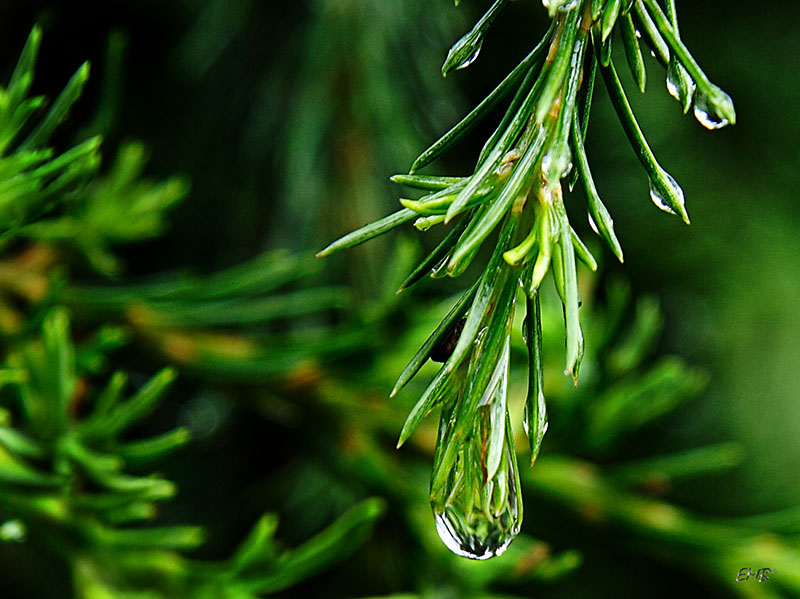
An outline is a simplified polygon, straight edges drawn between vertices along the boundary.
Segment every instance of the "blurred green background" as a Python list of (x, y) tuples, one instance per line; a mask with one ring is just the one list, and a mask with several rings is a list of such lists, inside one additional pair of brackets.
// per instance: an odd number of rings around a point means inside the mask
[[(50, 94), (88, 57), (94, 65), (90, 88), (72, 120), (80, 127), (100, 108), (109, 148), (129, 138), (143, 139), (151, 153), (149, 173), (161, 177), (181, 172), (191, 180), (191, 195), (173, 214), (168, 236), (124, 250), (129, 276), (144, 275), (187, 264), (204, 271), (229, 266), (269, 248), (316, 251), (336, 237), (395, 208), (400, 192), (387, 182), (390, 174), (406, 171), (415, 156), (498, 83), (546, 28), (545, 11), (534, 1), (515, 2), (492, 29), (476, 64), (443, 80), (438, 72), (449, 45), (471, 26), (487, 4), (468, 0), (456, 9), (449, 0), (336, 0), (265, 2), (249, 0), (102, 2), (7, 1), (0, 4), (0, 64), (6, 78), (33, 23), (40, 22), (45, 30), (36, 86)], [(648, 198), (646, 178), (639, 168), (600, 85), (586, 144), (598, 188), (614, 218), (626, 259), (622, 266), (603, 248), (601, 281), (628, 279), (634, 295), (652, 294), (659, 300), (666, 324), (657, 352), (678, 355), (711, 374), (705, 394), (653, 430), (631, 453), (648, 455), (733, 439), (745, 446), (746, 458), (738, 469), (676, 484), (670, 498), (703, 514), (736, 515), (797, 505), (800, 495), (800, 199), (799, 35), (800, 4), (712, 0), (678, 5), (682, 37), (711, 78), (734, 97), (738, 118), (736, 126), (708, 133), (666, 94), (661, 67), (648, 58), (648, 94), (641, 96), (626, 82), (635, 110), (656, 154), (685, 189), (692, 227), (657, 211)], [(196, 442), (194, 459), (206, 463), (204, 475), (181, 479), (179, 462), (171, 471), (224, 546), (246, 529), (246, 515), (236, 515), (249, 501), (225, 499), (243, 487), (260, 509), (276, 509), (298, 525), (284, 534), (297, 543), (342, 510), (358, 491), (330, 492), (336, 486), (319, 463), (297, 453), (303, 443), (313, 444), (326, 416), (292, 406), (268, 415), (266, 429), (238, 409), (230, 409), (214, 388), (188, 381), (180, 394), (225, 423)], [(327, 260), (316, 281), (351, 285), (364, 310), (385, 292), (388, 263), (418, 236), (407, 230)], [(369, 563), (377, 569), (358, 594), (403, 589), (412, 563), (399, 547), (415, 547), (390, 520)], [(466, 174), (486, 133), (485, 127), (443, 160), (441, 172)], [(385, 383), (355, 374), (348, 382), (384, 403)], [(420, 302), (445, 297), (460, 286), (447, 282), (421, 288)], [(567, 203), (583, 239), (591, 237), (577, 193)], [(326, 491), (335, 499), (326, 513), (307, 513), (308, 497)], [(314, 581), (286, 596), (322, 596)], [(214, 516), (234, 522), (231, 531), (214, 530)], [(546, 596), (582, 596), (579, 584), (563, 592)], [(400, 335), (402, 320), (381, 333)], [(610, 596), (626, 586), (608, 582)], [(232, 455), (248, 459), (229, 469)], [(690, 583), (672, 590), (692, 593)], [(587, 579), (599, 574), (589, 565)]]

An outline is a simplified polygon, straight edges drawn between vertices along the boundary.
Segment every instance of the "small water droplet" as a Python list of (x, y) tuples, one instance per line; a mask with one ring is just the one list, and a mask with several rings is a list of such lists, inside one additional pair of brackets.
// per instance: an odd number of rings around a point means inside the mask
[(694, 111), (695, 118), (706, 128), (712, 130), (722, 128), (730, 123), (729, 119), (719, 112), (710, 100), (708, 95), (703, 93), (698, 93), (695, 100)]
[(542, 161), (542, 174), (546, 181), (550, 183), (555, 183), (569, 174), (572, 164), (569, 149), (565, 144), (561, 145), (554, 145), (545, 155)]
[(673, 215), (677, 214), (666, 202), (661, 195), (654, 185), (651, 184), (650, 189), (650, 195), (651, 199), (656, 206), (660, 209)]
[(566, 13), (576, 8), (577, 4), (577, 0), (542, 0), (543, 6), (547, 9), (550, 16), (554, 16), (557, 11)]
[(668, 68), (667, 75), (666, 84), (668, 92), (673, 98), (680, 101), (680, 98), (678, 88), (678, 83), (676, 79), (674, 69), (672, 68), (674, 63), (670, 63)]
[(668, 173), (662, 170), (660, 182), (653, 179), (650, 180), (650, 197), (654, 204), (660, 209), (671, 214), (684, 214), (685, 199), (683, 190), (674, 178)]
[[(528, 403), (526, 402), (523, 413), (523, 428), (526, 435), (530, 435), (530, 429), (531, 425), (529, 416), (530, 414), (530, 409)], [(549, 422), (545, 413), (543, 412), (538, 416), (541, 418), (541, 422), (537, 423), (540, 428), (542, 429), (541, 434), (542, 438), (546, 433), (549, 426)], [(542, 398), (541, 402), (545, 401)]]
[(481, 40), (474, 48), (474, 51), (454, 67), (457, 70), (465, 68), (472, 64), (478, 57), (482, 48), (482, 37)]
[(473, 30), (466, 34), (453, 45), (449, 51), (446, 59), (442, 68), (442, 73), (445, 77), (450, 71), (464, 69), (473, 63), (478, 57), (482, 48), (483, 40), (483, 33), (478, 30)]
[(696, 85), (691, 77), (682, 65), (677, 60), (673, 59), (669, 62), (667, 70), (666, 86), (669, 94), (681, 104), (685, 113), (690, 108), (695, 91)]
[(590, 213), (588, 216), (589, 225), (594, 232), (595, 234), (600, 235), (598, 228), (596, 223), (592, 217)]

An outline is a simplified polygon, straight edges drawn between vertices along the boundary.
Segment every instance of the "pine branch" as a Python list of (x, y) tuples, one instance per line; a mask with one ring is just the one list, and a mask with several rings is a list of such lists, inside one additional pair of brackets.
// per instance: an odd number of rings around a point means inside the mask
[[(421, 279), (425, 271), (457, 277), (463, 274), (486, 242), (495, 247), (467, 310), (460, 305), (453, 313), (465, 314), (463, 326), (449, 315), (402, 374), (392, 395), (418, 371), (435, 342), (450, 333), (458, 338), (446, 362), (412, 410), (401, 434), (401, 444), (434, 407), (442, 405), (440, 431), (431, 484), (431, 501), (443, 541), (457, 553), (480, 560), (501, 553), (519, 528), (522, 507), (514, 507), (518, 497), (516, 461), (511, 459), (508, 472), (497, 470), (497, 456), (514, 451), (501, 449), (506, 439), (505, 394), (509, 341), (518, 281), (527, 292), (526, 330), (531, 371), (526, 419), (534, 461), (546, 427), (544, 396), (539, 372), (541, 327), (538, 300), (543, 279), (550, 271), (564, 309), (566, 370), (576, 384), (586, 345), (581, 325), (576, 261), (580, 260), (594, 271), (595, 259), (572, 228), (566, 210), (561, 180), (581, 178), (587, 197), (590, 222), (621, 262), (622, 254), (611, 217), (596, 192), (584, 146), (595, 72), (599, 69), (624, 130), (647, 175), (655, 206), (689, 221), (682, 189), (656, 160), (636, 120), (616, 72), (611, 46), (612, 32), (621, 30), (627, 63), (640, 90), (644, 91), (646, 75), (632, 8), (663, 63), (668, 63), (668, 89), (687, 107), (694, 100), (696, 118), (711, 130), (736, 121), (731, 98), (710, 82), (679, 38), (674, 3), (668, 2), (669, 19), (655, 0), (634, 2), (585, 0), (568, 2), (544, 0), (553, 24), (527, 57), (476, 108), (415, 160), (408, 176), (396, 175), (394, 180), (427, 192), (417, 200), (400, 200), (404, 208), (329, 245), (318, 256), (351, 247), (412, 221), (420, 231), (442, 224), (454, 227), (438, 247), (411, 273), (401, 290)], [(420, 175), (415, 172), (450, 148), (507, 95), (513, 97), (499, 125), (483, 147), (472, 176), (462, 178)], [(608, 405), (597, 404), (591, 444), (605, 444), (604, 426), (615, 426), (622, 415), (634, 429), (661, 411), (658, 402), (635, 416), (636, 395), (617, 389)], [(498, 0), (470, 31), (452, 46), (441, 73), (469, 66), (477, 59), (487, 30), (506, 3)], [(654, 389), (670, 390), (668, 367), (651, 382)], [(514, 514), (508, 522), (495, 519), (509, 507)], [(697, 82), (694, 96), (687, 90)], [(499, 229), (496, 240), (486, 241)]]

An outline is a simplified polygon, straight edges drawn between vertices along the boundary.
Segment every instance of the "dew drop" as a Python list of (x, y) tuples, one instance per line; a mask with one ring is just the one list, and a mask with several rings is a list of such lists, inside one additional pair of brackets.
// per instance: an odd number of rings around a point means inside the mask
[(671, 214), (677, 214), (665, 201), (655, 186), (651, 184), (650, 189), (650, 195), (651, 199), (656, 206), (660, 209)]
[(667, 70), (666, 86), (669, 94), (680, 103), (685, 113), (691, 107), (692, 99), (695, 93), (696, 85), (691, 77), (682, 65), (677, 60), (673, 59), (669, 63)]
[(478, 57), (482, 48), (482, 38), (481, 42), (477, 44), (474, 48), (473, 52), (456, 65), (453, 69), (457, 70), (465, 68), (472, 64)]
[(680, 101), (680, 98), (678, 88), (678, 83), (676, 78), (675, 69), (673, 68), (674, 62), (671, 62), (669, 66), (667, 71), (667, 75), (666, 84), (668, 92), (673, 98)]
[[(540, 431), (540, 437), (543, 437), (546, 433), (549, 427), (549, 423), (545, 409), (540, 409), (536, 415), (539, 419), (535, 422), (531, 422), (533, 416), (529, 403), (526, 402), (523, 413), (523, 428), (526, 435), (530, 435), (532, 424)], [(540, 391), (537, 399), (540, 406), (544, 407), (544, 398)]]
[(600, 235), (598, 228), (596, 223), (592, 217), (590, 213), (588, 216), (588, 221), (591, 228), (594, 232), (595, 234)]
[[(523, 510), (517, 462), (512, 443), (513, 438), (507, 406), (509, 346), (507, 345), (488, 384), (471, 429), (460, 438), (454, 439), (452, 435), (456, 419), (450, 414), (455, 408), (455, 403), (442, 412), (437, 449), (437, 463), (432, 480), (431, 504), (437, 531), (444, 544), (455, 554), (474, 560), (485, 560), (502, 554), (520, 531)], [(453, 447), (454, 458), (451, 462), (444, 456)], [(438, 471), (447, 463), (452, 463), (448, 471)], [(441, 477), (442, 484), (434, 485)]]
[(558, 147), (554, 147), (544, 155), (541, 168), (543, 176), (549, 183), (554, 183), (567, 176), (572, 168), (572, 164), (568, 148)]
[(660, 209), (671, 214), (684, 214), (685, 199), (683, 190), (674, 178), (668, 172), (661, 170), (661, 181), (650, 179), (650, 197), (654, 204)]
[[(494, 479), (487, 482), (482, 489), (457, 491), (452, 500), (441, 509), (434, 509), (434, 516), (437, 532), (445, 545), (456, 555), (475, 560), (483, 560), (502, 555), (521, 529), (522, 503), (519, 491), (516, 459), (511, 454), (508, 443), (504, 443), (505, 463), (499, 470)], [(466, 493), (475, 494), (467, 500), (462, 495)], [(482, 506), (483, 501), (487, 502), (488, 514)], [(458, 479), (462, 483), (469, 477), (463, 476)], [(479, 495), (481, 501), (475, 501)], [(473, 474), (481, 475), (479, 471)]]
[(483, 40), (483, 34), (479, 31), (473, 30), (464, 36), (452, 46), (442, 68), (442, 73), (445, 77), (450, 71), (463, 69), (472, 64), (478, 57), (482, 48)]
[(712, 130), (722, 128), (730, 123), (729, 119), (719, 113), (715, 107), (709, 99), (708, 95), (704, 93), (698, 93), (695, 100), (694, 111), (695, 118), (706, 128)]
[(550, 17), (554, 16), (557, 11), (565, 13), (571, 11), (577, 7), (577, 0), (542, 0), (543, 5), (548, 11)]

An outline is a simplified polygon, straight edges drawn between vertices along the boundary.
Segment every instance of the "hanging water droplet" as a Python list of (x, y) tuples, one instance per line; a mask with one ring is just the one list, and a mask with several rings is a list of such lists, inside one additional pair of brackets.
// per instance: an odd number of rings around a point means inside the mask
[(600, 235), (598, 228), (596, 223), (592, 217), (590, 213), (588, 216), (588, 221), (591, 228), (594, 232), (595, 234)]
[(543, 5), (548, 11), (550, 17), (554, 16), (558, 11), (566, 13), (576, 8), (577, 4), (577, 0), (542, 0)]
[(555, 184), (561, 179), (567, 176), (572, 167), (570, 148), (567, 143), (560, 143), (556, 142), (547, 152), (542, 160), (542, 174), (545, 180), (551, 184)]
[(684, 220), (688, 223), (688, 217), (685, 211), (685, 198), (683, 190), (674, 178), (668, 173), (662, 169), (659, 173), (659, 177), (650, 179), (650, 197), (654, 204), (660, 209), (671, 214), (680, 214)]
[(483, 39), (481, 37), (480, 40), (472, 49), (472, 53), (467, 56), (460, 61), (454, 68), (456, 70), (462, 69), (467, 67), (475, 61), (478, 57), (482, 48)]
[(467, 67), (475, 61), (479, 55), (482, 48), (483, 40), (483, 32), (477, 29), (473, 29), (457, 41), (450, 49), (442, 68), (442, 75), (446, 76), (450, 71), (462, 69)]
[(717, 87), (714, 95), (700, 92), (698, 92), (695, 99), (694, 114), (696, 119), (705, 127), (711, 130), (721, 128), (731, 123), (735, 123), (735, 114), (732, 101), (727, 94)]
[[(547, 432), (549, 426), (549, 422), (545, 411), (540, 411), (536, 414), (540, 421), (533, 423), (535, 428), (541, 431), (541, 437)], [(530, 416), (532, 415), (529, 405), (526, 403), (523, 413), (523, 428), (526, 435), (530, 435), (531, 424), (531, 420)], [(538, 401), (542, 404), (544, 403), (543, 395)]]
[(680, 103), (685, 114), (691, 106), (696, 87), (695, 83), (682, 64), (673, 57), (670, 61), (667, 70), (666, 86), (669, 94)]
[[(508, 366), (508, 344), (487, 387), (488, 399), (484, 396), (471, 429), (460, 438), (453, 438), (452, 434), (456, 420), (452, 414), (458, 401), (443, 410), (437, 444), (437, 463), (432, 480), (431, 504), (438, 534), (446, 546), (457, 555), (471, 559), (484, 560), (502, 554), (520, 530), (523, 510), (517, 463), (512, 444), (512, 436), (507, 408)], [(434, 486), (434, 482), (440, 479), (442, 474), (446, 476), (441, 484)], [(447, 453), (452, 451), (456, 455), (451, 459)], [(440, 467), (450, 470), (439, 472)]]
[(667, 203), (658, 189), (651, 182), (650, 189), (650, 195), (651, 199), (656, 206), (660, 209), (674, 215), (678, 213)]
[[(485, 560), (503, 554), (520, 530), (522, 507), (521, 496), (519, 492), (516, 458), (512, 458), (506, 443), (504, 460), (494, 480), (487, 483), (483, 488), (471, 491), (476, 494), (470, 501), (459, 501), (459, 497), (455, 496), (452, 501), (440, 510), (434, 510), (434, 516), (437, 532), (445, 545), (454, 553), (459, 556), (477, 560)], [(482, 511), (484, 501), (489, 512)]]

